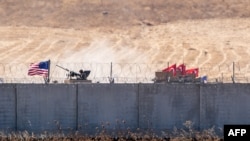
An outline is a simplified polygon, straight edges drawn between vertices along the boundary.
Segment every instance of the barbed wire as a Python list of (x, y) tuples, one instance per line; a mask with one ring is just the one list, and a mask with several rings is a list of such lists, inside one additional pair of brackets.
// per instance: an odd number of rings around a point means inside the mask
[[(85, 63), (87, 62), (79, 63), (51, 62), (50, 71), (50, 80), (59, 83), (63, 83), (67, 76), (68, 72), (56, 66), (57, 65), (61, 66), (70, 70), (77, 72), (81, 69), (86, 70), (90, 70), (91, 72), (88, 78), (90, 80), (94, 83), (109, 83), (109, 78), (113, 77), (116, 83), (154, 83), (153, 79), (155, 78), (155, 72), (160, 71), (165, 68), (170, 64), (169, 62), (165, 63), (145, 64), (147, 63), (112, 63), (112, 77), (111, 74), (111, 63)], [(235, 82), (246, 83), (250, 82), (250, 64), (244, 64), (237, 62), (234, 63), (217, 65), (218, 64), (206, 64), (199, 68), (199, 72), (200, 76), (206, 75), (208, 77), (208, 81), (213, 82), (232, 82), (232, 76), (234, 71)], [(12, 63), (10, 64), (0, 63), (0, 83), (44, 83), (43, 77), (37, 76), (28, 76), (27, 71), (28, 73), (29, 64), (25, 63)], [(191, 68), (189, 64), (186, 64), (187, 68)]]

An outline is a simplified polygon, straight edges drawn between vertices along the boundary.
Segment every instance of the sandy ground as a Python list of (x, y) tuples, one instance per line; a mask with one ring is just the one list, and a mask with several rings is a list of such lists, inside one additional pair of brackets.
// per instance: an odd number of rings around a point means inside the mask
[[(233, 71), (233, 62), (235, 62), (235, 74), (242, 82), (246, 82), (250, 81), (250, 65), (249, 61), (250, 55), (250, 18), (244, 17), (235, 17), (227, 18), (213, 17), (215, 18), (195, 19), (180, 19), (167, 22), (144, 21), (132, 20), (132, 25), (112, 26), (100, 26), (66, 27), (31, 25), (27, 24), (15, 25), (9, 21), (3, 22), (8, 24), (1, 24), (0, 29), (0, 78), (13, 81), (23, 82), (27, 79), (31, 80), (35, 77), (26, 76), (29, 63), (42, 61), (50, 59), (52, 64), (51, 69), (51, 76), (52, 80), (60, 80), (65, 78), (65, 71), (55, 66), (58, 65), (77, 71), (82, 68), (92, 70), (89, 78), (96, 82), (107, 82), (110, 74), (110, 66), (112, 61), (113, 69), (113, 75), (117, 80), (117, 82), (151, 82), (155, 72), (163, 69), (168, 65), (185, 63), (188, 68), (200, 67), (200, 76), (207, 74), (211, 81), (215, 81), (216, 78), (220, 79), (224, 78), (230, 81)], [(143, 8), (147, 10), (148, 6)]]

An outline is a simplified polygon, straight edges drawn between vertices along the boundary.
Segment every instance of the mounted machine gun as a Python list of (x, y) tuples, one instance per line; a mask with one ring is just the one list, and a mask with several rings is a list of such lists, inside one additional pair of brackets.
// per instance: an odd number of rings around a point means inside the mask
[(91, 80), (87, 80), (88, 75), (89, 77), (90, 71), (91, 70), (87, 70), (83, 71), (82, 69), (78, 71), (80, 72), (79, 73), (75, 72), (61, 66), (57, 65), (56, 66), (68, 72), (67, 76), (67, 80), (63, 81), (66, 83), (74, 83), (87, 82), (91, 82)]

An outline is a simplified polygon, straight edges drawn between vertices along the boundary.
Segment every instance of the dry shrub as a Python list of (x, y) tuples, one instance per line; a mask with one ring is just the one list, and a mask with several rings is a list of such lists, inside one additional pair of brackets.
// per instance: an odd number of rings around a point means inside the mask
[(201, 132), (194, 130), (192, 121), (187, 121), (183, 124), (185, 128), (186, 129), (180, 129), (174, 128), (173, 132), (169, 131), (168, 132), (162, 131), (161, 134), (163, 135), (160, 135), (156, 134), (153, 130), (149, 129), (145, 131), (142, 131), (142, 130), (138, 128), (135, 132), (131, 132), (129, 128), (125, 131), (117, 131), (115, 136), (111, 135), (107, 133), (105, 127), (104, 127), (93, 136), (83, 135), (79, 134), (77, 130), (73, 133), (67, 135), (60, 131), (61, 132), (51, 134), (51, 133), (46, 132), (39, 134), (35, 135), (34, 133), (30, 133), (26, 131), (22, 132), (15, 132), (4, 134), (6, 133), (0, 132), (0, 141), (55, 141), (222, 141), (223, 139), (219, 137), (216, 133), (214, 128), (209, 129), (201, 131)]

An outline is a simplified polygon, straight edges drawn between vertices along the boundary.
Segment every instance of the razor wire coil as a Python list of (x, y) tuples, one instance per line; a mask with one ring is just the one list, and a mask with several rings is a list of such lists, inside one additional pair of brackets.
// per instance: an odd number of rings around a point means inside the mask
[[(88, 79), (95, 83), (109, 83), (110, 76), (114, 79), (115, 83), (154, 83), (153, 79), (155, 78), (155, 72), (159, 71), (167, 67), (167, 63), (158, 63), (153, 64), (139, 63), (112, 63), (112, 75), (111, 72), (111, 63), (84, 63), (86, 62), (79, 63), (51, 62), (50, 71), (50, 78), (51, 82), (55, 82), (62, 83), (67, 77), (68, 72), (56, 66), (59, 65), (70, 70), (77, 72), (81, 69), (86, 70), (90, 70), (91, 72)], [(208, 64), (199, 68), (199, 75), (207, 75), (210, 82), (215, 82), (219, 81), (224, 82), (232, 82), (232, 75), (234, 70), (235, 79), (237, 82), (244, 83), (248, 83), (250, 79), (250, 64), (243, 64), (236, 62), (233, 69), (233, 63), (229, 64), (222, 64), (218, 66), (215, 64)], [(44, 83), (43, 78), (38, 76), (28, 76), (27, 71), (28, 73), (29, 63), (10, 63), (12, 64), (4, 63), (0, 63), (0, 76), (1, 80), (0, 83)], [(186, 64), (187, 68), (190, 64)]]

